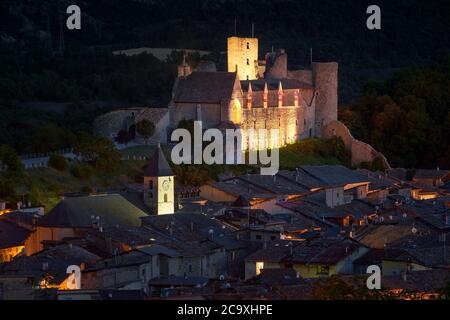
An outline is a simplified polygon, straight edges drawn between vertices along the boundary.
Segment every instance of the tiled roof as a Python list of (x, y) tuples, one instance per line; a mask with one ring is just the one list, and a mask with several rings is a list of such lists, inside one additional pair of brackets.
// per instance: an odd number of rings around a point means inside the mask
[(181, 103), (214, 103), (216, 104), (231, 99), (234, 86), (237, 78), (237, 74), (232, 72), (194, 72), (185, 78), (180, 78), (174, 94), (173, 101)]
[(262, 284), (270, 286), (298, 285), (305, 284), (305, 280), (299, 276), (295, 270), (290, 268), (277, 268), (275, 269), (265, 269), (261, 270), (261, 274), (256, 277), (256, 280), (259, 280)]
[(337, 263), (352, 253), (359, 248), (364, 247), (355, 241), (332, 238), (317, 238), (304, 241), (279, 241), (268, 244), (267, 247), (260, 250), (249, 256), (246, 260), (251, 261), (276, 262), (284, 262), (304, 264), (310, 264), (333, 265)]
[(26, 229), (20, 227), (11, 222), (7, 221), (3, 218), (0, 217), (0, 249), (9, 248), (24, 245), (25, 240), (29, 237), (30, 231)]
[(65, 245), (54, 247), (30, 256), (20, 256), (16, 258), (11, 262), (3, 265), (0, 271), (0, 274), (13, 276), (14, 275), (22, 275), (33, 276), (39, 279), (47, 274), (53, 276), (53, 283), (58, 284), (67, 278), (67, 267), (71, 265), (76, 265), (80, 266), (83, 263), (90, 265), (94, 264), (101, 258), (77, 246)]
[(443, 178), (449, 175), (450, 175), (450, 170), (432, 170), (420, 169), (415, 172), (414, 179), (418, 178), (421, 179), (428, 179)]
[(141, 217), (147, 216), (147, 214), (133, 205), (119, 194), (106, 194), (104, 195), (74, 197), (67, 197), (61, 201), (46, 215), (39, 220), (38, 225), (44, 227), (91, 227), (96, 217), (100, 217), (99, 222), (101, 226), (113, 226), (117, 225), (126, 226), (139, 226)]
[(417, 292), (435, 292), (440, 289), (444, 288), (450, 280), (450, 270), (437, 270), (431, 270), (415, 271), (410, 273), (406, 275), (406, 279), (404, 276), (383, 276), (381, 280), (382, 287), (390, 289), (398, 289), (402, 288), (408, 291)]
[(151, 286), (203, 286), (207, 284), (209, 280), (207, 278), (199, 277), (185, 277), (170, 276), (166, 277), (163, 277), (151, 279), (148, 284)]
[(165, 176), (174, 176), (173, 172), (164, 155), (162, 149), (158, 146), (149, 163), (144, 172), (144, 176), (150, 177)]
[(324, 165), (320, 166), (300, 166), (299, 169), (316, 179), (320, 182), (318, 186), (328, 187), (339, 186), (347, 184), (351, 184), (369, 182), (369, 179), (365, 176), (355, 171), (349, 169), (341, 165)]

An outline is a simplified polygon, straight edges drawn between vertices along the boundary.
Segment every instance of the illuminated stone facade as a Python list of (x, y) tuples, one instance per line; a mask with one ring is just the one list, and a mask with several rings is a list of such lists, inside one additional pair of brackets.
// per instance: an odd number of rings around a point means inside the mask
[(258, 38), (248, 38), (230, 37), (227, 42), (228, 56), (228, 72), (235, 72), (237, 71), (239, 79), (244, 80), (253, 80), (257, 79), (258, 75)]

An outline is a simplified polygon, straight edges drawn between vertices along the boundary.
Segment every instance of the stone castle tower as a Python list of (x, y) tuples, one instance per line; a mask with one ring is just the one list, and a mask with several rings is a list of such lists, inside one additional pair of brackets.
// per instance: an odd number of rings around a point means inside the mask
[(251, 38), (229, 37), (227, 41), (228, 70), (228, 72), (237, 72), (240, 80), (254, 80), (258, 78), (258, 38)]

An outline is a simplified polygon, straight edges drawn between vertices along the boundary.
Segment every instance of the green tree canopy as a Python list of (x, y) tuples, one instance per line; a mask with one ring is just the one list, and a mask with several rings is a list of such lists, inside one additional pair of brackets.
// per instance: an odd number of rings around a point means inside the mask
[(155, 127), (153, 123), (153, 122), (144, 119), (139, 122), (138, 122), (136, 127), (137, 133), (143, 137), (145, 141), (145, 143), (148, 143), (148, 141), (153, 135), (155, 131)]

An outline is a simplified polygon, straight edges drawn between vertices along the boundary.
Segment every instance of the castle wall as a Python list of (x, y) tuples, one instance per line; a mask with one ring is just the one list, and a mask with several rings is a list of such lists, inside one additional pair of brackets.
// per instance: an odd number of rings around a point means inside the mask
[[(167, 141), (167, 127), (169, 123), (169, 109), (165, 108), (132, 108), (126, 109), (116, 110), (102, 115), (96, 118), (94, 122), (94, 135), (98, 135), (112, 140), (116, 137), (119, 131), (123, 129), (124, 124), (130, 117), (134, 116), (134, 120), (135, 124), (145, 119), (152, 122), (155, 126), (155, 133), (149, 140), (150, 143), (155, 143), (159, 142), (164, 143)], [(137, 138), (141, 139), (138, 135), (137, 133)]]
[[(281, 53), (269, 53), (266, 59), (266, 67), (265, 78), (270, 79), (283, 79), (287, 78), (288, 74), (287, 65), (287, 54), (283, 52)], [(272, 55), (275, 55), (274, 60), (271, 65), (268, 60), (270, 60)]]
[(351, 159), (352, 165), (358, 165), (362, 162), (371, 162), (377, 157), (381, 158), (386, 168), (390, 168), (389, 164), (387, 160), (384, 155), (376, 150), (370, 145), (354, 138), (351, 134), (348, 128), (338, 120), (331, 122), (324, 127), (322, 133), (323, 138), (327, 139), (331, 138), (335, 136), (341, 137), (345, 145), (346, 149), (351, 152)]
[(315, 129), (316, 109), (315, 94), (314, 90), (310, 89), (311, 90), (301, 90), (301, 108), (298, 120), (300, 124), (300, 129), (299, 138), (304, 139), (314, 137), (316, 134)]
[(253, 80), (257, 79), (258, 73), (258, 39), (254, 38), (246, 38), (230, 37), (227, 41), (228, 68), (228, 72), (236, 72), (236, 65), (239, 79), (244, 80)]
[[(197, 120), (197, 104), (193, 103), (175, 103), (171, 108), (171, 112), (170, 127), (176, 128), (181, 120)], [(222, 108), (221, 104), (200, 104), (201, 115), (203, 123), (203, 128), (209, 128), (213, 127), (217, 125), (221, 122), (222, 114)]]
[[(299, 137), (299, 133), (302, 125), (301, 121), (298, 121), (301, 108), (297, 107), (269, 107), (268, 109), (260, 108), (244, 109), (243, 112), (241, 128), (245, 130), (251, 129), (255, 129), (257, 134), (259, 129), (279, 129), (279, 136), (277, 140), (275, 137), (266, 137), (265, 141), (261, 140), (260, 139), (258, 149), (262, 149), (270, 147), (279, 147), (297, 141)], [(248, 140), (244, 137), (243, 146), (244, 150), (248, 148)]]
[(287, 73), (287, 79), (291, 79), (300, 81), (306, 84), (313, 86), (313, 75), (312, 70), (308, 70), (304, 69), (306, 70), (288, 70)]

